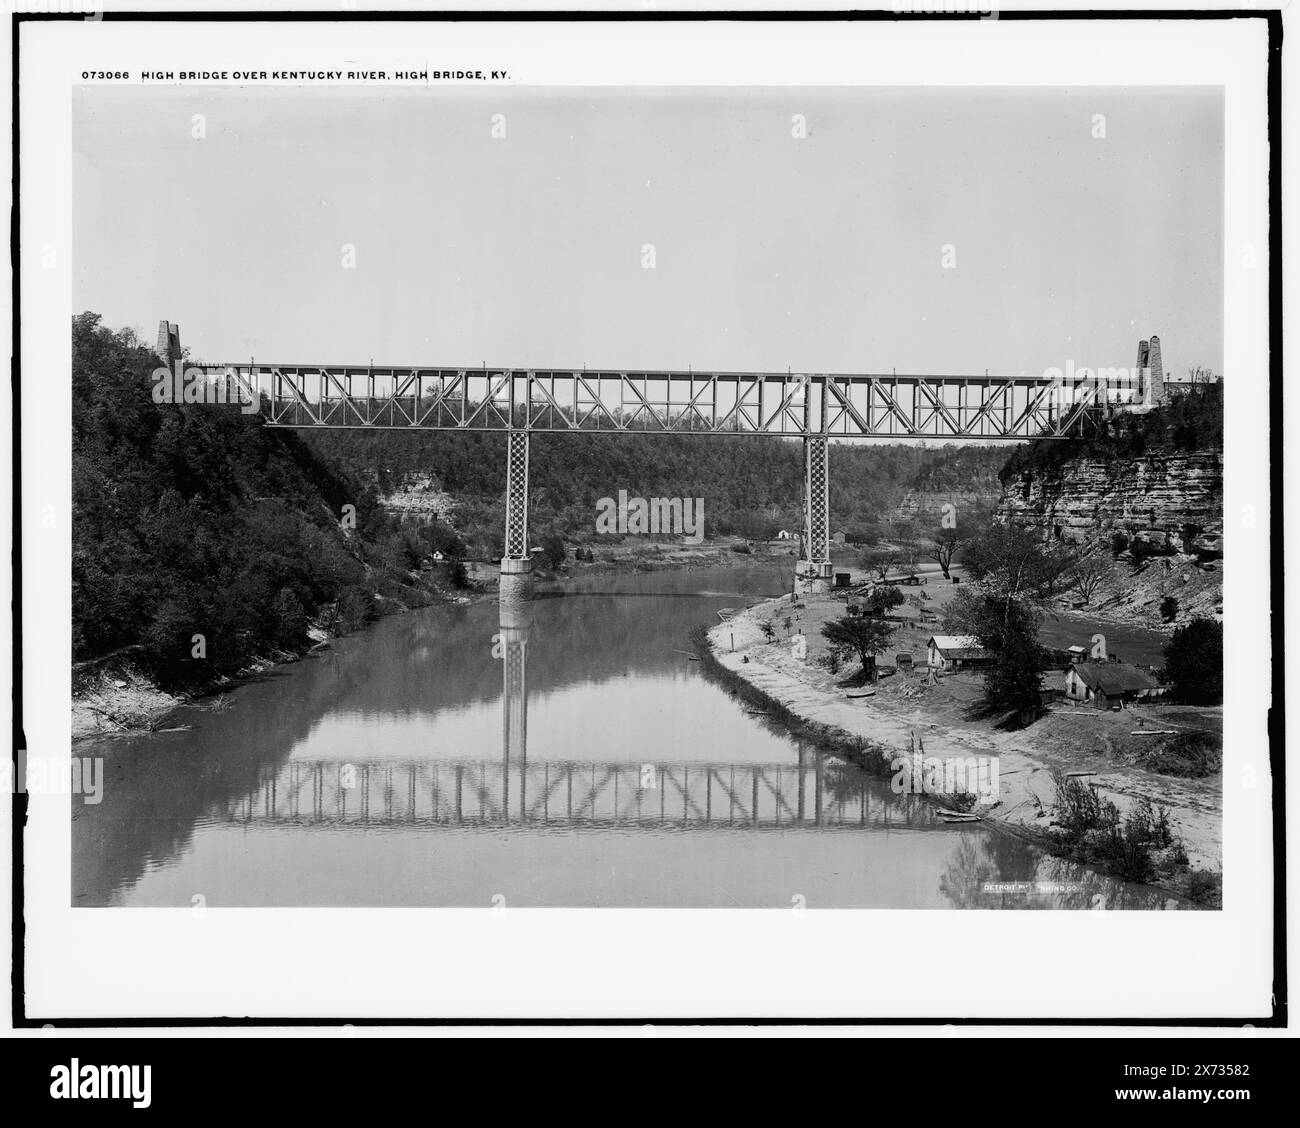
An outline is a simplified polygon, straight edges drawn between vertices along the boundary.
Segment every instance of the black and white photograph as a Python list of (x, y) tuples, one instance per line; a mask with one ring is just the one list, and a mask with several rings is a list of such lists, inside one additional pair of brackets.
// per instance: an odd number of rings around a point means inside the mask
[(730, 907), (1212, 909), (1222, 902), (1222, 93), (1202, 90), (568, 90), (450, 93), (167, 87), (78, 90), (73, 107), (73, 738), (84, 784), (73, 829), (73, 905), (321, 905)]
[[(1030, 13), (894, 11), (861, 22), (404, 22), (91, 18), (20, 24), (20, 387), (21, 747), (27, 1002), (14, 1011), (59, 1026), (59, 1017), (572, 1018), (1233, 1018), (1257, 1025), (1275, 1011), (1275, 869), (1280, 838), (1278, 635), (1280, 435), (1272, 256), (1268, 20), (1029, 20)], [(284, 974), (298, 931), (386, 961), (385, 984)], [(570, 981), (565, 1003), (516, 968), (488, 987), (471, 970), (517, 954), (537, 928), (535, 959)], [(685, 981), (598, 986), (619, 957), (682, 960), (700, 957)], [(46, 972), (102, 943), (104, 982), (69, 984)], [(780, 951), (791, 982), (716, 982), (736, 971)], [(903, 951), (935, 971), (885, 984)], [(1204, 971), (1223, 951), (1240, 962), (1224, 977)]]

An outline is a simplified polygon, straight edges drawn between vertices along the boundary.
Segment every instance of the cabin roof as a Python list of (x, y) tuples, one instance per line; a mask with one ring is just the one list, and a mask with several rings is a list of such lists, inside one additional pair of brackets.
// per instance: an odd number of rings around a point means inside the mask
[(927, 646), (932, 646), (947, 657), (964, 659), (975, 658), (987, 658), (991, 656), (991, 652), (980, 645), (978, 638), (974, 636), (936, 635), (929, 639)]
[(1159, 684), (1150, 675), (1135, 666), (1117, 662), (1101, 663), (1082, 663), (1072, 667), (1071, 671), (1090, 688), (1108, 695), (1119, 693), (1154, 689)]

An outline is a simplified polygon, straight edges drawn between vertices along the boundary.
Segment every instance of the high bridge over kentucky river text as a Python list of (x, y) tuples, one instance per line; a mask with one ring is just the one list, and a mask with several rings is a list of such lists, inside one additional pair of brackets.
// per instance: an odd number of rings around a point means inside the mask
[(553, 369), (243, 362), (190, 364), (182, 361), (178, 326), (165, 321), (160, 324), (157, 351), (171, 373), (190, 375), (261, 412), (268, 427), (500, 431), (506, 438), (506, 524), (502, 575), (524, 575), (532, 569), (527, 534), (530, 436), (534, 433), (594, 433), (766, 435), (801, 439), (805, 449), (803, 554), (797, 569), (800, 584), (809, 590), (830, 586), (829, 450), (831, 440), (1023, 441), (1083, 435), (1110, 411), (1147, 406), (1159, 398), (1163, 383), (1158, 338), (1141, 342), (1136, 369), (1073, 370), (1036, 376), (860, 374)]

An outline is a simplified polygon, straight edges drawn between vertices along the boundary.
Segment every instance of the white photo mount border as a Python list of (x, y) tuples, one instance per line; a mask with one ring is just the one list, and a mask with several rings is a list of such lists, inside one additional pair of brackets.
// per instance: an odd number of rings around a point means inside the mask
[[(1280, 168), (1268, 141), (1280, 135), (1279, 15), (1229, 20), (1209, 10), (1194, 17), (1107, 20), (1007, 12), (998, 21), (861, 19), (803, 20), (678, 18), (448, 21), (425, 15), (393, 23), (342, 11), (313, 22), (270, 13), (211, 22), (198, 13), (78, 22), (19, 17), (14, 115), (21, 132), (15, 323), (25, 397), (15, 399), (15, 547), (21, 546), (22, 635), (13, 729), (32, 748), (67, 749), (70, 649), (69, 529), (41, 533), (35, 518), (51, 498), (65, 503), (70, 491), (68, 353), (70, 254), (42, 270), (41, 246), (71, 247), (70, 91), (84, 71), (134, 68), (144, 53), (213, 70), (226, 58), (284, 57), (288, 40), (294, 58), (378, 60), (453, 45), (467, 57), (509, 56), (511, 82), (528, 85), (810, 85), (1063, 85), (1220, 85), (1226, 93), (1225, 245), (1269, 248), (1249, 277), (1225, 254), (1225, 371), (1244, 374), (1229, 397), (1225, 442), (1225, 514), (1252, 504), (1275, 517), (1238, 541), (1225, 574), (1227, 651), (1272, 654), (1270, 679), (1251, 678), (1243, 663), (1225, 670), (1225, 908), (1212, 914), (986, 913), (746, 910), (530, 910), (495, 916), (480, 910), (207, 909), (201, 923), (187, 910), (70, 909), (68, 806), (16, 798), (14, 879), (22, 884), (26, 921), (14, 923), (14, 1012), (19, 1025), (240, 1024), (222, 1015), (248, 1015), (259, 1024), (578, 1020), (618, 1021), (1130, 1023), (1268, 1025), (1277, 1013), (1273, 972), (1281, 901), (1273, 886), (1273, 848), (1282, 849), (1281, 598), (1269, 605), (1270, 582), (1281, 584), (1280, 497), (1273, 476), (1281, 473)], [(852, 979), (771, 974), (813, 952), (855, 951), (887, 929), (916, 968), (943, 957), (954, 929), (975, 950), (1017, 952), (1017, 980), (952, 982), (925, 998), (905, 976)], [(1268, 773), (1271, 734), (1272, 785), (1247, 794), (1226, 784), (1248, 759)], [(411, 968), (472, 967), (493, 973), (412, 980)], [(1054, 976), (1070, 954), (1088, 954), (1089, 977)], [(1268, 401), (1274, 423), (1268, 447), (1258, 441), (1258, 409)], [(734, 969), (722, 982), (706, 974), (720, 965)], [(1158, 965), (1125, 954), (1160, 951)], [(366, 962), (366, 976), (347, 974), (358, 959)], [(1225, 971), (1206, 983), (1207, 962)], [(527, 964), (557, 971), (532, 977)]]

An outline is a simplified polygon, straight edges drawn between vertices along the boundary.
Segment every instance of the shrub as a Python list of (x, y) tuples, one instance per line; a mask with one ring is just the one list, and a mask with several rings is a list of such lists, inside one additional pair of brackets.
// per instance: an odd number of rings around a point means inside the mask
[(1116, 826), (1119, 819), (1118, 810), (1110, 800), (1102, 798), (1095, 785), (1084, 783), (1079, 777), (1067, 777), (1058, 769), (1052, 773), (1056, 791), (1057, 823), (1071, 840), (1081, 840), (1089, 831)]
[(1186, 892), (1188, 899), (1201, 904), (1217, 904), (1221, 902), (1222, 879), (1221, 874), (1206, 870), (1192, 870), (1188, 877)]
[(1141, 883), (1149, 881), (1154, 873), (1154, 865), (1147, 844), (1133, 838), (1126, 830), (1112, 825), (1100, 839), (1097, 845), (1098, 858), (1126, 880)]
[(1187, 778), (1204, 778), (1222, 769), (1222, 747), (1220, 737), (1214, 733), (1205, 731), (1182, 732), (1169, 739), (1157, 739), (1155, 743), (1140, 749), (1136, 761), (1140, 767), (1163, 774)]
[(1162, 849), (1171, 845), (1174, 841), (1167, 807), (1162, 805), (1153, 806), (1148, 799), (1143, 798), (1133, 809), (1125, 820), (1124, 827), (1124, 836), (1134, 843)]

